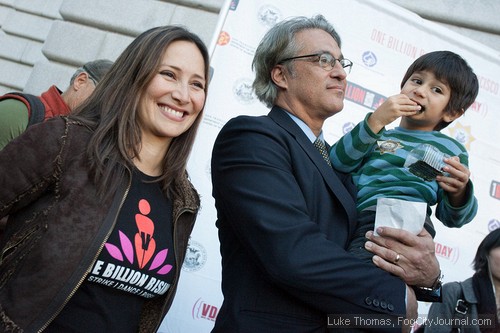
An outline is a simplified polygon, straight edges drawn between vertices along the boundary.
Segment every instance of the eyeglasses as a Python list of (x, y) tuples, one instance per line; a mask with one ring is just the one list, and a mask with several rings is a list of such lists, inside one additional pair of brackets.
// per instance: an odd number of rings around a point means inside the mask
[(88, 77), (94, 84), (95, 87), (97, 85), (97, 81), (94, 76), (91, 69), (87, 66), (85, 64), (82, 68), (84, 72), (86, 72)]
[(97, 81), (89, 74), (91, 73), (86, 72), (87, 75), (91, 82), (92, 81), (95, 87), (96, 85), (97, 87)]
[(320, 53), (286, 58), (280, 61), (279, 64), (283, 63), (287, 61), (298, 59), (312, 57), (319, 57), (318, 61), (321, 68), (327, 71), (331, 71), (334, 67), (337, 61), (338, 61), (347, 74), (349, 74), (351, 70), (353, 64), (350, 60), (342, 58), (343, 59), (337, 59), (329, 53), (325, 52), (326, 53)]

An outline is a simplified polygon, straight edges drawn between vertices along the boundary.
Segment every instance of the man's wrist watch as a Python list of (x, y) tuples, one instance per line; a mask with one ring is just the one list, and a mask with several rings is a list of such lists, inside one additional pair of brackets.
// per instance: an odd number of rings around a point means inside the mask
[(440, 271), (439, 275), (438, 276), (435, 280), (432, 286), (430, 287), (417, 287), (424, 290), (431, 291), (439, 289), (442, 285), (443, 280), (444, 276)]
[(414, 286), (413, 289), (415, 293), (416, 297), (418, 301), (431, 302), (442, 302), (442, 293), (441, 293), (443, 278), (444, 277), (440, 272), (438, 276), (431, 287), (418, 287)]

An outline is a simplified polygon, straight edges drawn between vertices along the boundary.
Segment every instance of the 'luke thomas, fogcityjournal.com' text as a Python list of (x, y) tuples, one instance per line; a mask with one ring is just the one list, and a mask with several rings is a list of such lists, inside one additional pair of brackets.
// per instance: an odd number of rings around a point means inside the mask
[(328, 321), (328, 328), (350, 328), (371, 329), (406, 326), (407, 327), (417, 327), (425, 323), (426, 327), (437, 326), (462, 327), (475, 327), (480, 326), (488, 328), (496, 328), (495, 315), (480, 315), (476, 318), (469, 315), (466, 315), (459, 318), (427, 318), (426, 315), (420, 315), (415, 319), (407, 319), (404, 317), (398, 317), (380, 314), (329, 314), (327, 319)]

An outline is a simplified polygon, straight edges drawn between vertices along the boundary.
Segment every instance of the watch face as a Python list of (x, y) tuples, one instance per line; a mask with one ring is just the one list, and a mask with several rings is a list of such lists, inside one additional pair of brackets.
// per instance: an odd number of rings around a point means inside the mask
[(434, 283), (432, 287), (432, 289), (436, 289), (441, 288), (444, 276), (444, 275), (440, 273), (442, 272), (440, 272)]

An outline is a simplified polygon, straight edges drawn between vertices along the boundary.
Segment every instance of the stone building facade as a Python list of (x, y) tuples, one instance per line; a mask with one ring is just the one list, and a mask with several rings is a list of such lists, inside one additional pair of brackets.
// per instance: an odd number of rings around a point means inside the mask
[[(220, 10), (231, 0), (28, 0), (0, 0), (0, 94), (12, 91), (23, 91), (35, 94), (39, 94), (55, 83), (62, 91), (68, 86), (69, 80), (74, 70), (85, 62), (101, 58), (116, 59), (117, 55), (141, 32), (155, 26), (169, 24), (181, 24), (198, 34), (209, 46), (215, 32)], [(406, 8), (427, 19), (435, 21), (500, 51), (500, 22), (497, 18), (500, 14), (500, 2), (488, 0), (473, 1), (465, 0), (423, 0), (416, 2), (412, 0), (389, 0), (394, 3)]]

